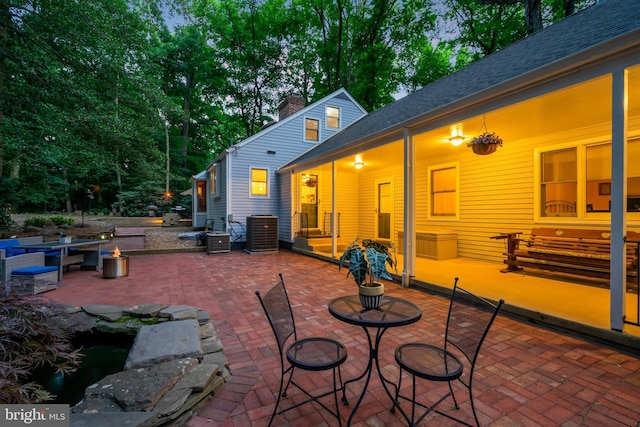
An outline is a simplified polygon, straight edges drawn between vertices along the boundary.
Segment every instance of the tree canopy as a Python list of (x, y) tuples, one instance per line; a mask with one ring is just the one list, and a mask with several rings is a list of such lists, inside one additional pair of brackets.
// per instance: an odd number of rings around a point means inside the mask
[(13, 211), (119, 210), (131, 215), (142, 214), (146, 204), (180, 202), (166, 197), (166, 191), (175, 194), (190, 187), (189, 178), (204, 169), (224, 148), (257, 132), (275, 116), (279, 102), (288, 94), (296, 93), (310, 103), (338, 89), (346, 88), (369, 112), (379, 108), (482, 57), (508, 45), (532, 32), (530, 16), (539, 16), (542, 27), (594, 2), (587, 0), (299, 0), (0, 0), (0, 176), (4, 188), (13, 188), (19, 195), (0, 193), (0, 207), (10, 204)]

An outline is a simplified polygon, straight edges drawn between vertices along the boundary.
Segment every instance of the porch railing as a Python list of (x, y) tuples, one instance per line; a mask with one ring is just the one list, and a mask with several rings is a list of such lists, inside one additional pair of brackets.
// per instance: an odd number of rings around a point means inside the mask
[[(636, 314), (635, 321), (627, 320), (626, 314), (624, 317), (624, 323), (631, 324), (631, 325), (640, 326), (640, 270), (637, 275), (636, 300)], [(640, 240), (626, 240), (626, 244), (636, 244), (635, 254), (635, 258), (637, 261), (640, 249)]]
[[(298, 217), (296, 235), (298, 237), (309, 238), (309, 214), (306, 212), (298, 213)], [(331, 236), (334, 234), (333, 225), (333, 213), (329, 212), (324, 212), (323, 215), (322, 226), (321, 230), (324, 236)], [(340, 237), (340, 213), (337, 214), (336, 228), (335, 233), (337, 237)]]
[[(327, 235), (334, 235), (333, 224), (333, 212), (323, 212), (323, 233)], [(337, 230), (335, 230), (336, 237), (340, 237), (340, 212), (336, 213), (337, 217), (336, 226)]]

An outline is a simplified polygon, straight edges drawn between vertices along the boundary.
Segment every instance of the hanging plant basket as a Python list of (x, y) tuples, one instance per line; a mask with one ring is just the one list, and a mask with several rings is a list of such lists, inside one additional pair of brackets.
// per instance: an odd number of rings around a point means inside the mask
[(492, 153), (496, 151), (498, 146), (502, 146), (503, 142), (501, 138), (496, 134), (492, 132), (485, 132), (472, 139), (466, 146), (471, 147), (474, 153), (480, 155), (487, 155)]

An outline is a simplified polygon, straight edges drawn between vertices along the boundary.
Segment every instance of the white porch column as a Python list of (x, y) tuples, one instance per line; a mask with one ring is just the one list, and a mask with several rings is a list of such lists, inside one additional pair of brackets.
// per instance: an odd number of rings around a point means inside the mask
[(416, 256), (415, 251), (415, 194), (416, 192), (415, 187), (416, 173), (414, 165), (415, 163), (415, 147), (412, 135), (407, 127), (404, 130), (404, 249), (404, 262), (402, 276), (402, 287), (408, 287), (410, 278), (415, 276), (415, 260)]
[(619, 69), (613, 72), (612, 97), (612, 162), (611, 169), (612, 173), (611, 198), (611, 255), (610, 296), (610, 326), (612, 330), (622, 331), (624, 323), (626, 288), (626, 252), (624, 239), (626, 235), (626, 211), (627, 207), (626, 192), (626, 179), (627, 163), (626, 159), (627, 143), (627, 130), (628, 72), (624, 69)]
[(337, 225), (336, 196), (336, 165), (335, 161), (331, 161), (331, 195), (332, 205), (331, 226), (332, 234), (331, 238), (332, 246), (332, 258), (337, 258)]

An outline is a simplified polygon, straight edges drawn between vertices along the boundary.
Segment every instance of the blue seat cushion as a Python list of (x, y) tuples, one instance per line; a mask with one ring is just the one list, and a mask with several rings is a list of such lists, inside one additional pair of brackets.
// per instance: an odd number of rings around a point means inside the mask
[(4, 249), (6, 252), (6, 256), (9, 257), (20, 254), (18, 253), (14, 253), (14, 251), (20, 251), (25, 252), (21, 250), (14, 250), (12, 246), (17, 246), (21, 245), (17, 238), (11, 238), (13, 239), (8, 239), (0, 241), (0, 249)]
[(32, 266), (30, 267), (25, 267), (16, 269), (12, 271), (11, 275), (36, 275), (56, 271), (59, 269), (54, 266)]
[(6, 256), (9, 257), (25, 254), (27, 252), (23, 249), (19, 249), (11, 247), (6, 249)]

